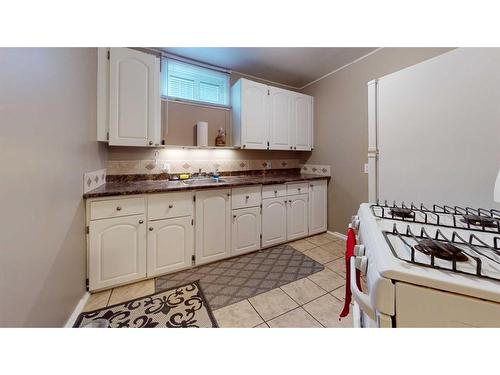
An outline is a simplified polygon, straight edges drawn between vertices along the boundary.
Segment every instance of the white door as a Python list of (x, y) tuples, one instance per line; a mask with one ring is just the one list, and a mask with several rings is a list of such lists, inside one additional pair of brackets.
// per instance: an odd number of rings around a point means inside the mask
[(309, 235), (315, 234), (323, 232), (327, 230), (327, 180), (318, 180), (316, 181), (311, 181), (309, 187)]
[(268, 145), (268, 129), (269, 125), (268, 114), (268, 86), (266, 85), (244, 79), (242, 79), (241, 84), (241, 147), (248, 149), (267, 149)]
[(291, 135), (293, 150), (311, 150), (312, 122), (312, 105), (313, 101), (311, 96), (298, 93), (294, 93), (292, 105), (292, 137)]
[(231, 244), (231, 198), (230, 189), (212, 190), (200, 191), (196, 193), (196, 216), (195, 225), (196, 239), (195, 246), (196, 264), (201, 264), (221, 259), (230, 256)]
[(133, 215), (123, 217), (90, 221), (89, 228), (89, 290), (94, 290), (132, 281), (146, 277), (146, 225), (144, 215)]
[(260, 207), (253, 207), (251, 208), (246, 208), (234, 210), (232, 212), (232, 235), (231, 239), (232, 245), (232, 251), (231, 255), (238, 255), (260, 249), (261, 219)]
[(287, 209), (286, 207), (287, 197), (281, 197), (279, 198), (263, 199), (262, 204), (262, 248), (267, 247), (286, 242), (286, 236), (287, 230), (286, 226), (287, 222)]
[(292, 116), (291, 105), (294, 94), (293, 92), (269, 86), (269, 149), (276, 150), (287, 150), (292, 148), (290, 141), (291, 120)]
[(110, 48), (110, 82), (109, 91), (110, 97), (109, 106), (109, 145), (138, 146), (159, 145), (161, 135), (160, 112), (161, 101), (160, 96), (160, 65), (159, 58), (153, 55), (126, 48)]
[(287, 217), (287, 240), (293, 240), (299, 238), (304, 237), (308, 235), (308, 194), (302, 194), (286, 197), (288, 198)]
[(193, 219), (191, 215), (183, 217), (152, 221), (148, 221), (147, 262), (148, 266), (147, 271), (148, 276), (154, 276), (191, 267), (194, 253), (194, 238)]

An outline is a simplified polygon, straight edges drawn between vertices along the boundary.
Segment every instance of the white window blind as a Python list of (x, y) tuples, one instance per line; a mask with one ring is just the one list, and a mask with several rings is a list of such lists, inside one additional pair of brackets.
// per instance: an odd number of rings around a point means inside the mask
[(191, 101), (227, 106), (229, 105), (229, 74), (172, 59), (167, 59), (162, 68), (163, 77), (162, 94), (166, 97)]

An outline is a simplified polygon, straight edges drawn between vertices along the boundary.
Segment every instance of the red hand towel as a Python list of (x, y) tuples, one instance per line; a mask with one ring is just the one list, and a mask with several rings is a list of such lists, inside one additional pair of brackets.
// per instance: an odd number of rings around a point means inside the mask
[[(344, 307), (341, 313), (339, 319), (345, 317), (349, 314), (349, 310), (351, 301), (350, 276), (350, 260), (351, 256), (354, 256), (354, 248), (356, 244), (356, 238), (354, 230), (351, 228), (349, 228), (347, 233), (346, 250), (345, 258), (346, 266), (346, 277), (345, 300)], [(356, 270), (356, 283), (359, 289), (360, 287), (360, 274), (359, 270)]]

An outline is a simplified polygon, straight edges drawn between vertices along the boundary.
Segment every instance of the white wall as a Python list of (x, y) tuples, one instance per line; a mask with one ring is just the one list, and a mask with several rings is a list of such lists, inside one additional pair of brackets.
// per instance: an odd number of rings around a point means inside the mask
[(62, 326), (85, 291), (85, 250), (83, 188), (82, 183), (84, 172), (104, 167), (106, 150), (96, 142), (96, 49), (45, 48), (41, 49), (0, 49), (0, 200), (0, 326)]

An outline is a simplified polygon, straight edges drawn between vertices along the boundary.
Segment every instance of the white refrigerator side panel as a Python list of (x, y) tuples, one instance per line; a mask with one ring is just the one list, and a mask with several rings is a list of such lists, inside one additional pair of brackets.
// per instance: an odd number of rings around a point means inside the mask
[(378, 173), (379, 196), (380, 200), (432, 203), (491, 208), (500, 208), (500, 204), (493, 201), (493, 189), (500, 162), (500, 48), (460, 48), (382, 78), (378, 80), (377, 97), (377, 137), (379, 154)]

